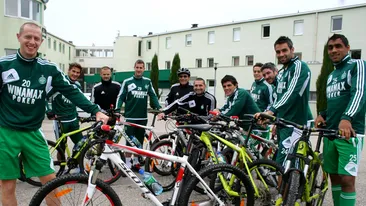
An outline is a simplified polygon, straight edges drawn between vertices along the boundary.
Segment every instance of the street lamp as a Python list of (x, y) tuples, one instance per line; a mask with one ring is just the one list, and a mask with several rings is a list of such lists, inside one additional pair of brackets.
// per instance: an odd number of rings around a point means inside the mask
[(215, 67), (214, 65), (214, 96), (216, 96), (216, 77), (217, 67), (218, 63), (214, 63)]

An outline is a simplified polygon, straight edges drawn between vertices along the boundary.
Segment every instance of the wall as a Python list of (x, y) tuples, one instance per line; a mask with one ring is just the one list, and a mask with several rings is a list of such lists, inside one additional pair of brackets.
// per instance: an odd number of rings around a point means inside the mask
[(113, 64), (116, 71), (129, 71), (133, 70), (135, 61), (139, 58), (138, 53), (138, 43), (141, 38), (137, 37), (132, 37), (119, 36), (116, 40), (114, 46), (114, 53)]

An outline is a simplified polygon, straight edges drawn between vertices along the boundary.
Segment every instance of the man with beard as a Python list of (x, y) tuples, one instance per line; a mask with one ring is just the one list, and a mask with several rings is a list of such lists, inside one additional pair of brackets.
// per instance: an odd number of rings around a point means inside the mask
[[(298, 57), (294, 55), (294, 49), (292, 41), (288, 37), (282, 36), (275, 42), (274, 47), (278, 60), (283, 66), (278, 76), (277, 81), (278, 81), (276, 89), (276, 100), (272, 106), (266, 112), (267, 114), (272, 115), (303, 125), (307, 124), (309, 103), (309, 93), (311, 73), (309, 68), (305, 62), (300, 61)], [(289, 149), (294, 141), (300, 137), (302, 132), (295, 128), (289, 128), (286, 127), (282, 128), (277, 128), (277, 133), (279, 145), (279, 150), (275, 160), (281, 165), (282, 165)], [(259, 117), (259, 113), (254, 116)]]
[(260, 111), (264, 111), (270, 107), (273, 103), (273, 86), (268, 83), (263, 76), (261, 71), (261, 67), (264, 65), (261, 63), (256, 63), (253, 67), (253, 75), (255, 80), (252, 84), (250, 93), (253, 99), (256, 103)]
[(91, 101), (96, 104), (100, 106), (101, 109), (106, 110), (110, 109), (112, 104), (115, 109), (116, 105), (117, 97), (119, 93), (121, 86), (118, 82), (112, 80), (111, 75), (112, 73), (111, 68), (107, 67), (109, 66), (105, 66), (101, 68), (100, 74), (101, 78), (101, 82), (95, 85), (92, 90), (91, 95)]
[(316, 120), (315, 125), (323, 124), (326, 128), (341, 131), (341, 135), (346, 137), (347, 141), (340, 139), (336, 139), (332, 141), (327, 138), (323, 139), (323, 143), (324, 170), (329, 173), (332, 185), (332, 190), (333, 202), (335, 206), (352, 206), (356, 205), (356, 200), (355, 181), (358, 171), (363, 143), (365, 128), (365, 92), (366, 87), (365, 80), (366, 75), (365, 70), (366, 61), (351, 59), (349, 54), (350, 46), (348, 40), (344, 35), (339, 34), (335, 34), (329, 38), (327, 44), (328, 54), (335, 67), (334, 71), (328, 76), (326, 91), (327, 101), (327, 106), (326, 111), (322, 111)]

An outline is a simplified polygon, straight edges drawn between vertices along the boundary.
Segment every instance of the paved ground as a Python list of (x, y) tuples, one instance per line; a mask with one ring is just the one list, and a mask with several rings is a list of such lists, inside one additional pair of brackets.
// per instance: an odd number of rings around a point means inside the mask
[[(144, 205), (151, 205), (153, 204), (141, 198), (141, 192), (132, 185), (130, 179), (122, 178), (114, 183), (113, 187), (119, 196), (123, 204), (127, 206)], [(357, 180), (357, 193), (358, 191), (357, 200), (357, 205), (366, 205), (366, 191), (362, 188), (366, 188), (366, 168), (365, 151), (363, 151), (361, 161), (360, 167), (359, 176)], [(24, 182), (18, 181), (16, 191), (19, 205), (24, 206), (28, 205), (30, 200), (38, 188), (30, 185)], [(45, 120), (42, 127), (48, 139), (52, 139), (54, 138), (51, 121)], [(156, 132), (160, 134), (165, 133), (165, 122), (156, 122)], [(331, 192), (328, 191), (325, 204), (323, 205), (331, 205)], [(168, 194), (163, 194), (158, 197), (161, 200), (165, 200), (170, 197), (171, 193), (166, 193)], [(151, 124), (151, 117), (150, 120), (149, 124)], [(1, 199), (1, 192), (0, 197)]]

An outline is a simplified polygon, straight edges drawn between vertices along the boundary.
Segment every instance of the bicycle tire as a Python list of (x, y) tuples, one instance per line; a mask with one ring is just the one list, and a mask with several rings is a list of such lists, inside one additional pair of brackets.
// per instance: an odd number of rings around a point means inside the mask
[[(93, 146), (98, 144), (102, 145), (104, 142), (104, 140), (93, 140), (88, 143), (88, 144), (80, 153), (79, 163), (80, 169), (80, 171), (84, 171), (87, 175), (88, 173), (86, 169), (85, 171), (84, 164), (84, 158), (88, 150), (93, 147)], [(113, 168), (111, 168), (112, 164), (110, 160), (107, 160), (107, 165), (108, 163), (109, 170), (113, 176), (112, 177), (112, 178), (104, 180), (103, 178), (102, 181), (109, 185), (115, 182), (123, 175), (121, 170), (118, 169), (117, 171)], [(118, 153), (123, 161), (126, 162), (124, 154), (120, 151), (118, 151)], [(99, 157), (101, 154), (102, 153), (102, 149), (98, 152), (97, 156)], [(97, 177), (100, 178), (101, 180), (101, 177)]]
[[(211, 175), (217, 172), (230, 172), (240, 179), (244, 186), (246, 191), (247, 197), (246, 205), (250, 206), (254, 205), (255, 200), (253, 187), (249, 179), (245, 173), (243, 171), (236, 167), (228, 164), (214, 164), (216, 165), (211, 165), (205, 168), (198, 172), (199, 175), (202, 179)], [(180, 195), (178, 201), (178, 206), (184, 206), (188, 205), (189, 197), (190, 197), (192, 192), (196, 187), (199, 182), (200, 182), (198, 178), (194, 176), (192, 176), (187, 182), (185, 186), (184, 185), (184, 189)]]
[(286, 196), (284, 199), (284, 205), (290, 206), (294, 206), (299, 195), (300, 178), (301, 178), (300, 172), (296, 170), (295, 170), (291, 172), (290, 171), (289, 177), (288, 190), (284, 192), (286, 192)]
[[(36, 193), (32, 198), (30, 202), (29, 206), (39, 206), (48, 194), (49, 194), (54, 190), (60, 186), (68, 184), (80, 183), (84, 184), (88, 184), (88, 177), (87, 175), (79, 174), (67, 174), (69, 175), (64, 175), (48, 182), (36, 192)], [(97, 179), (96, 183), (96, 187), (104, 194), (106, 195), (111, 202), (111, 205), (119, 206), (123, 206), (122, 205), (121, 201), (116, 193), (110, 186), (99, 179)]]
[[(248, 164), (248, 167), (250, 171), (254, 169), (255, 168), (259, 167), (263, 165), (266, 165), (273, 168), (282, 175), (284, 174), (284, 168), (281, 166), (276, 162), (272, 160), (266, 159), (259, 159), (261, 160), (256, 160)], [(273, 187), (275, 187), (278, 185), (273, 185), (273, 183), (266, 181), (266, 185), (267, 184)], [(248, 171), (245, 170), (246, 174)]]
[[(165, 172), (160, 170), (154, 166), (151, 171), (151, 163), (152, 159), (148, 157), (146, 158), (145, 167), (145, 171), (149, 172), (154, 172), (162, 176), (167, 176), (172, 175), (176, 177), (178, 171), (180, 167), (180, 163), (177, 163), (177, 166), (174, 168), (173, 166), (169, 172)], [(168, 145), (166, 146), (172, 147), (172, 143), (173, 144), (170, 140), (162, 140), (158, 142), (157, 142), (152, 145), (150, 150), (153, 151), (154, 151), (161, 146)], [(175, 183), (175, 178), (172, 182), (167, 185), (162, 185), (164, 193), (165, 192), (170, 190), (174, 187)], [(182, 153), (177, 144), (177, 146), (175, 152), (173, 155), (182, 157)]]
[[(65, 165), (61, 166), (61, 162), (66, 162), (65, 158), (65, 154), (63, 150), (59, 147), (56, 148), (56, 149), (59, 155), (60, 153), (60, 160), (54, 161), (53, 160), (54, 165), (60, 165), (60, 169), (57, 172), (55, 171), (57, 177), (62, 175), (64, 170), (65, 170)], [(30, 178), (26, 178), (22, 165), (22, 159), (20, 155), (19, 159), (21, 168), (21, 176), (25, 178), (24, 180), (29, 184), (34, 186), (41, 187), (42, 185), (40, 181), (36, 181)], [(47, 140), (48, 145), (53, 147), (54, 149), (56, 145), (56, 143), (50, 140)]]
[[(320, 168), (323, 170), (322, 166), (319, 164), (317, 164), (316, 166), (315, 164), (315, 168), (310, 175), (311, 178), (313, 178), (313, 181), (311, 182), (310, 189), (310, 197), (313, 196), (316, 192), (316, 178)], [(324, 198), (326, 194), (327, 190), (326, 190), (324, 194), (320, 194), (319, 198), (315, 199), (314, 198), (311, 202), (307, 202), (306, 205), (307, 206), (320, 206), (323, 204)], [(325, 182), (328, 177), (327, 173), (324, 172), (326, 171), (322, 171), (323, 174), (321, 175), (325, 175), (325, 177), (321, 177), (322, 181), (319, 188), (318, 187), (319, 191), (321, 191), (323, 190), (325, 186)], [(322, 162), (323, 158), (323, 154), (319, 154), (319, 158)], [(313, 176), (311, 175), (314, 174)]]

